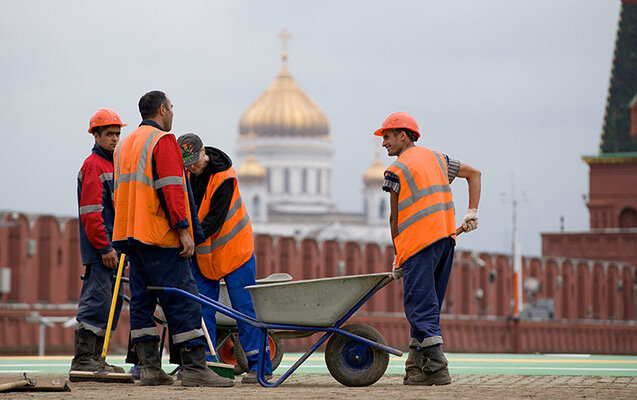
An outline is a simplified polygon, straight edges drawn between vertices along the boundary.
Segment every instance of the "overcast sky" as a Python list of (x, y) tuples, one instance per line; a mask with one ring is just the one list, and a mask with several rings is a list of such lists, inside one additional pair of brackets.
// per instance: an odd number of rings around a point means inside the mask
[[(343, 210), (362, 211), (362, 173), (372, 163), (375, 143), (371, 135), (389, 112), (407, 111), (417, 119), (423, 136), (417, 144), (434, 148), (482, 170), (483, 186), (478, 231), (460, 237), (458, 246), (467, 249), (510, 252), (512, 185), (519, 199), (519, 227), (524, 255), (541, 254), (540, 232), (559, 231), (559, 217), (564, 215), (566, 231), (588, 230), (589, 218), (582, 195), (588, 192), (588, 168), (580, 156), (598, 152), (620, 6), (620, 0), (462, 1), (134, 1), (51, 1), (1, 0), (0, 5), (0, 209), (70, 216), (76, 214), (76, 175), (94, 140), (86, 131), (90, 115), (101, 106), (114, 108), (129, 126), (123, 129), (124, 137), (141, 121), (136, 106), (141, 95), (152, 89), (164, 90), (175, 104), (173, 133), (197, 132), (209, 143), (234, 155), (240, 116), (272, 82), (280, 67), (281, 42), (276, 35), (285, 27), (292, 36), (288, 46), (289, 69), (298, 84), (321, 106), (328, 116), (334, 148), (333, 201)], [(467, 208), (466, 181), (457, 181), (452, 184), (459, 221)], [(383, 163), (391, 163), (383, 150)]]

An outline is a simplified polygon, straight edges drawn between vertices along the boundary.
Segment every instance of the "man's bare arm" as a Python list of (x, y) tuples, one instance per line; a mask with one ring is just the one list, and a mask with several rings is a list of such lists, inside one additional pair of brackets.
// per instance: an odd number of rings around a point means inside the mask
[(478, 223), (478, 208), (481, 192), (481, 172), (477, 169), (467, 164), (461, 163), (457, 176), (463, 178), (467, 179), (469, 199), (468, 211), (463, 220), (462, 225), (465, 231), (468, 232), (477, 229)]

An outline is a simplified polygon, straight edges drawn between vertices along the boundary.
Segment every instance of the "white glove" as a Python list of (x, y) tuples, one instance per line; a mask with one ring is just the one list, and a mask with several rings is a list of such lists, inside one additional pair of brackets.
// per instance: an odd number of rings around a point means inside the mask
[(478, 225), (478, 210), (475, 208), (470, 208), (472, 209), (468, 209), (467, 213), (464, 217), (462, 223), (462, 228), (463, 226), (465, 232), (469, 232), (477, 229)]
[(392, 262), (392, 275), (394, 280), (398, 280), (402, 278), (403, 274), (403, 270), (402, 267), (395, 267), (395, 260), (393, 264)]

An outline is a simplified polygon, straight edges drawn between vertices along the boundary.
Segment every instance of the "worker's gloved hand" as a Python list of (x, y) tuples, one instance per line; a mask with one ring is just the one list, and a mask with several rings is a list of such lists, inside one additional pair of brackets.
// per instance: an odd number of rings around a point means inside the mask
[(472, 208), (468, 209), (467, 213), (464, 217), (462, 223), (462, 228), (463, 226), (465, 232), (469, 232), (474, 230), (477, 229), (478, 225), (478, 210), (475, 208)]
[(403, 271), (402, 267), (396, 267), (395, 264), (395, 260), (394, 263), (392, 265), (392, 275), (394, 280), (398, 280), (402, 278), (403, 274)]

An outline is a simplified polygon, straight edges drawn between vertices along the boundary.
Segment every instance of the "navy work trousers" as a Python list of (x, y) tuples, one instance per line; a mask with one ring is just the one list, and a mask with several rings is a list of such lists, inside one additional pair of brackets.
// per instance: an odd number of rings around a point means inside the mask
[[(100, 262), (86, 265), (85, 272), (85, 278), (83, 282), (77, 311), (78, 330), (88, 330), (99, 336), (105, 336), (113, 293), (115, 280), (113, 276), (117, 270), (115, 269), (109, 269)], [(116, 329), (122, 306), (123, 296), (123, 289), (120, 284), (119, 294), (113, 319), (112, 330)]]
[(410, 324), (411, 330), (411, 338), (410, 347), (425, 347), (443, 343), (439, 321), (441, 308), (445, 294), (453, 261), (455, 241), (451, 238), (444, 238), (434, 243), (407, 259), (402, 265), (403, 271), (404, 306), (406, 316)]
[(183, 258), (179, 255), (179, 250), (139, 244), (126, 248), (130, 261), (130, 289), (131, 293), (130, 312), (131, 338), (133, 343), (141, 341), (159, 340), (157, 328), (153, 318), (158, 298), (167, 320), (170, 333), (175, 344), (179, 346), (192, 347), (205, 346), (205, 341), (201, 327), (201, 308), (198, 303), (181, 295), (165, 292), (150, 292), (146, 290), (147, 286), (154, 286), (175, 287), (199, 295), (191, 272), (189, 259)]
[[(232, 308), (256, 319), (253, 303), (249, 292), (244, 286), (255, 285), (255, 258), (253, 254), (249, 261), (223, 278), (225, 282)], [(237, 321), (239, 340), (248, 360), (248, 364), (251, 370), (256, 370), (260, 346), (260, 330), (242, 321)], [(220, 282), (205, 277), (200, 271), (197, 265), (193, 262), (192, 271), (199, 291), (204, 295), (216, 301), (219, 300)], [(203, 316), (214, 346), (216, 339), (216, 311), (210, 307), (203, 307)], [(272, 371), (269, 349), (266, 347), (265, 366), (265, 373), (269, 375)], [(209, 361), (213, 360), (208, 355)]]

